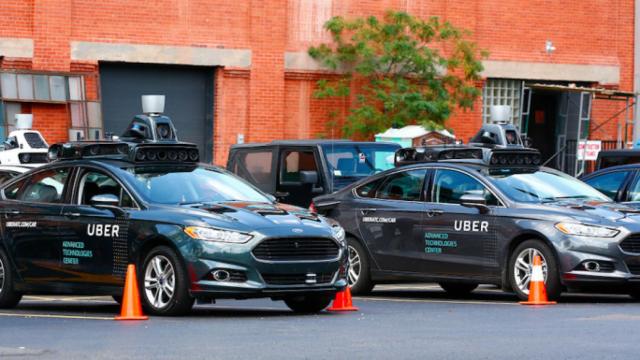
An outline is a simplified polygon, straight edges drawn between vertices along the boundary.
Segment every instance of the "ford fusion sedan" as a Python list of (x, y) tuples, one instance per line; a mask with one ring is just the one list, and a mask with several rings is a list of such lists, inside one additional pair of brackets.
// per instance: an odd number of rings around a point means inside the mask
[(131, 263), (136, 265), (142, 304), (150, 314), (177, 315), (189, 311), (196, 299), (211, 301), (216, 299), (265, 297), (285, 301), (290, 308), (299, 312), (317, 312), (328, 306), (334, 294), (346, 287), (347, 256), (343, 229), (335, 222), (296, 207), (277, 204), (273, 199), (224, 169), (198, 164), (198, 149), (189, 144), (98, 142), (53, 145), (49, 153), (55, 161), (6, 182), (1, 186), (0, 229), (0, 308), (15, 306), (24, 294), (84, 294), (111, 295), (118, 299), (122, 293), (127, 265)]
[(319, 212), (340, 222), (347, 233), (350, 263), (349, 280), (355, 293), (367, 293), (376, 283), (415, 280), (438, 282), (446, 291), (459, 295), (471, 292), (480, 284), (495, 284), (523, 299), (527, 298), (534, 256), (539, 255), (543, 258), (543, 270), (548, 293), (553, 300), (563, 292), (573, 290), (626, 293), (640, 298), (640, 220), (636, 210), (612, 202), (610, 198), (584, 183), (558, 171), (538, 166), (540, 158), (536, 151), (528, 149), (493, 149), (468, 147), (450, 148), (415, 149), (397, 153), (397, 158), (407, 157), (420, 160), (399, 162), (406, 164), (354, 184), (332, 195), (318, 197), (313, 200)]

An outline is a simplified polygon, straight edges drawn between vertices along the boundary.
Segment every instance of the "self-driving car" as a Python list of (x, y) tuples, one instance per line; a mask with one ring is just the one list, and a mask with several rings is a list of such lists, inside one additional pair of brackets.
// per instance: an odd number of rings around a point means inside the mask
[(1, 186), (0, 225), (0, 307), (15, 306), (23, 294), (94, 294), (111, 295), (117, 299), (121, 296), (128, 264), (136, 265), (142, 304), (150, 314), (174, 315), (188, 312), (195, 300), (210, 301), (222, 298), (246, 298), (265, 297), (283, 301), (296, 312), (318, 312), (328, 306), (334, 294), (345, 288), (348, 263), (343, 229), (335, 222), (296, 207), (278, 204), (273, 198), (222, 168), (200, 164), (198, 149), (193, 145), (175, 141), (175, 129), (160, 116), (144, 115), (134, 121), (121, 141), (79, 142), (53, 145), (49, 151), (50, 163), (38, 169), (10, 180)]
[(461, 295), (472, 291), (480, 284), (495, 284), (523, 299), (527, 297), (534, 256), (542, 256), (544, 277), (550, 298), (558, 298), (564, 290), (622, 292), (640, 298), (640, 223), (637, 210), (614, 203), (609, 198), (585, 183), (558, 171), (540, 166), (540, 155), (536, 150), (520, 147), (495, 147), (459, 146), (399, 150), (396, 154), (397, 167), (353, 184), (334, 194), (315, 198), (314, 203), (318, 212), (339, 221), (347, 233), (350, 265), (348, 278), (354, 293), (368, 293), (376, 283), (402, 281), (433, 281), (452, 294)]

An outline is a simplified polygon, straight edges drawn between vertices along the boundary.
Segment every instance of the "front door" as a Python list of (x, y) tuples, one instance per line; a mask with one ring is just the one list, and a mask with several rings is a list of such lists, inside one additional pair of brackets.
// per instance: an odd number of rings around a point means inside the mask
[[(128, 258), (128, 222), (124, 215), (128, 210), (134, 207), (131, 197), (117, 181), (103, 171), (91, 169), (81, 169), (78, 176), (77, 189), (71, 204), (65, 207), (63, 213), (64, 217), (60, 225), (60, 237), (62, 242), (63, 264), (73, 276), (73, 281), (78, 283), (98, 285), (121, 285), (125, 275)], [(123, 211), (116, 211), (92, 206), (91, 198), (98, 195), (112, 195), (119, 199), (119, 206)]]
[[(283, 203), (295, 205), (306, 208), (309, 207), (313, 197), (323, 193), (323, 186), (320, 174), (319, 161), (317, 154), (313, 147), (281, 147), (279, 154), (279, 166), (278, 181), (276, 189), (277, 193), (283, 194), (282, 201)], [(314, 184), (308, 183), (304, 183), (301, 172), (316, 172), (319, 181)]]
[(356, 209), (356, 216), (360, 232), (376, 263), (380, 269), (390, 271), (413, 272), (419, 271), (423, 249), (420, 243), (422, 235), (422, 223), (425, 206), (423, 199), (423, 187), (427, 171), (426, 169), (415, 169), (392, 174), (382, 180), (372, 197), (359, 200), (359, 204)]
[(5, 240), (14, 256), (18, 276), (29, 285), (52, 285), (65, 281), (66, 275), (61, 267), (62, 255), (62, 243), (59, 236), (59, 224), (62, 219), (62, 214), (66, 185), (70, 177), (71, 168), (57, 168), (39, 172), (5, 189), (5, 196), (8, 200), (2, 209), (5, 232)]
[[(497, 241), (498, 219), (493, 214), (491, 208), (498, 205), (498, 200), (479, 180), (461, 171), (450, 169), (437, 169), (434, 174), (424, 224), (425, 228), (424, 239), (426, 260), (431, 271), (440, 275), (471, 278), (494, 275), (499, 271), (497, 255), (498, 245)], [(462, 205), (465, 195), (483, 196), (490, 211), (484, 215), (476, 208)]]

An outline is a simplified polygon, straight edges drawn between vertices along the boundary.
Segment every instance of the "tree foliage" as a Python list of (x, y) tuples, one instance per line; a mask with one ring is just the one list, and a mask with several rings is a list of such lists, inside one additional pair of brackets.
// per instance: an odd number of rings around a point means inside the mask
[(388, 11), (381, 21), (375, 17), (348, 19), (338, 16), (331, 18), (324, 26), (331, 34), (333, 42), (308, 49), (309, 55), (331, 70), (337, 72), (341, 76), (319, 80), (314, 95), (317, 99), (354, 96), (355, 103), (350, 110), (343, 130), (347, 136), (357, 134), (368, 136), (392, 127), (399, 127), (416, 123), (432, 128), (441, 129), (455, 107), (471, 108), (480, 91), (474, 86), (482, 69), (480, 57), (487, 55), (477, 50), (476, 44), (466, 39), (469, 33), (435, 17), (424, 20), (402, 12)]

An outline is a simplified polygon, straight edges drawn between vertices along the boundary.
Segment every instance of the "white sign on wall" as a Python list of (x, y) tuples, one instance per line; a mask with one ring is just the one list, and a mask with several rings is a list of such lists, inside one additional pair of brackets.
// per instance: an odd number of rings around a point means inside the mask
[(585, 141), (583, 140), (578, 143), (577, 158), (579, 160), (597, 160), (597, 157), (602, 148), (602, 143), (598, 140), (589, 140)]

